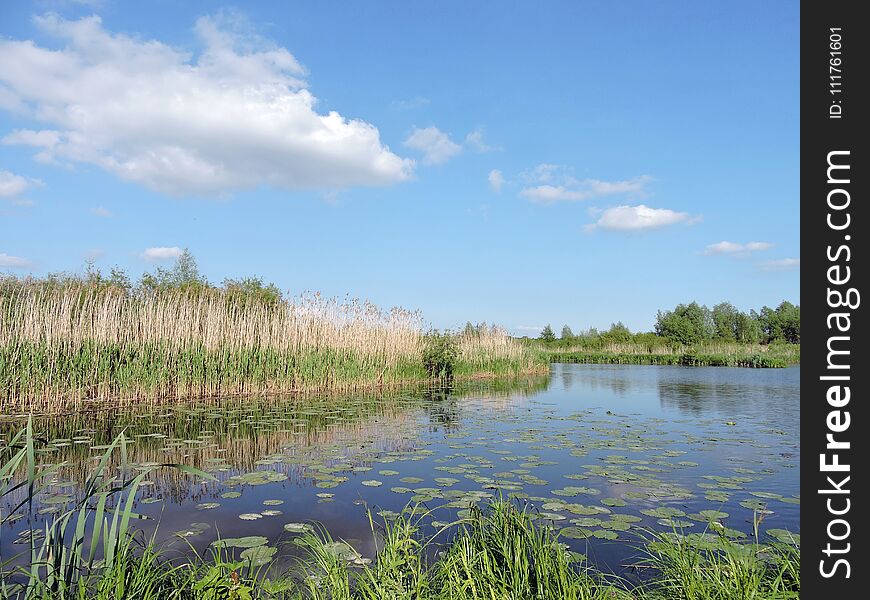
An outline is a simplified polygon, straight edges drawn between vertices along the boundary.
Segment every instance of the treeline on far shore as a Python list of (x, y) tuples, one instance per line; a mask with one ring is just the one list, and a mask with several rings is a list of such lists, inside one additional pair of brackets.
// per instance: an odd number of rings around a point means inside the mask
[(537, 338), (519, 338), (528, 346), (540, 350), (553, 362), (684, 365), (703, 366), (782, 367), (800, 363), (800, 307), (784, 300), (775, 308), (764, 306), (759, 310), (741, 311), (728, 302), (717, 304), (711, 309), (696, 302), (677, 305), (673, 310), (658, 311), (654, 332), (633, 332), (621, 322), (613, 323), (609, 329), (602, 331), (592, 328), (576, 333), (567, 324), (563, 326), (558, 337), (548, 323)]

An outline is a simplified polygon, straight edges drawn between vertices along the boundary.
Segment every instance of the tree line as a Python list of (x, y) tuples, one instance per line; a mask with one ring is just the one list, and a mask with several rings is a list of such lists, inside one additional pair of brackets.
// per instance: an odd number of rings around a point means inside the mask
[(265, 282), (261, 277), (226, 278), (218, 285), (210, 282), (199, 270), (196, 259), (188, 249), (184, 249), (170, 268), (158, 267), (152, 272), (146, 271), (135, 281), (120, 267), (111, 268), (108, 273), (103, 273), (91, 263), (86, 264), (84, 274), (66, 273), (50, 273), (44, 278), (0, 276), (0, 295), (10, 293), (21, 286), (38, 286), (47, 290), (75, 287), (131, 296), (145, 296), (171, 292), (194, 296), (219, 293), (228, 300), (241, 305), (252, 303), (276, 307), (284, 298), (281, 290), (274, 284)]
[(563, 341), (567, 343), (595, 341), (601, 343), (612, 343), (635, 342), (646, 343), (666, 341), (674, 344), (693, 345), (704, 342), (770, 343), (779, 342), (800, 344), (800, 307), (784, 300), (775, 309), (764, 305), (759, 311), (742, 312), (729, 302), (718, 303), (711, 309), (694, 301), (687, 304), (678, 304), (673, 310), (658, 310), (654, 331), (646, 333), (633, 333), (621, 322), (614, 323), (607, 331), (599, 331), (593, 327), (576, 335), (568, 325), (564, 325), (558, 338), (549, 324), (544, 327), (538, 339), (545, 342)]

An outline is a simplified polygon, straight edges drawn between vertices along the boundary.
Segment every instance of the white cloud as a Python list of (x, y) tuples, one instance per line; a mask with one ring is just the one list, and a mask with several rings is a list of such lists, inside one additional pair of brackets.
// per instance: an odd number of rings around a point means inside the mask
[(464, 142), (465, 146), (478, 153), (483, 153), (501, 150), (501, 148), (487, 144), (484, 138), (484, 131), (479, 128), (467, 134)]
[(800, 258), (786, 258), (784, 259), (769, 260), (758, 264), (762, 271), (785, 271), (800, 268)]
[(43, 130), (17, 130), (4, 138), (4, 143), (29, 145), (39, 149), (36, 159), (46, 162), (76, 162), (94, 164), (122, 178), (171, 195), (223, 195), (232, 191), (266, 185), (288, 189), (317, 189), (390, 184), (412, 177), (414, 162), (397, 156), (381, 143), (377, 128), (361, 120), (347, 119), (334, 110), (322, 115), (315, 110), (317, 101), (302, 78), (306, 72), (291, 53), (248, 33), (238, 33), (238, 20), (224, 16), (199, 18), (194, 29), (203, 49), (196, 56), (158, 41), (147, 41), (107, 31), (97, 15), (70, 22), (51, 14), (34, 19), (40, 30), (65, 44), (59, 51), (41, 47), (32, 41), (0, 40), (0, 89), (5, 93), (4, 107), (14, 101), (29, 107), (29, 117), (47, 125)]
[(9, 255), (4, 253), (0, 253), (0, 268), (26, 269), (33, 267), (33, 263), (25, 258)]
[(423, 163), (428, 164), (440, 164), (445, 162), (462, 151), (462, 147), (451, 140), (449, 135), (441, 131), (436, 127), (432, 126), (422, 129), (416, 127), (404, 142), (405, 146), (423, 153)]
[(488, 177), (488, 181), (491, 188), (494, 192), (500, 192), (502, 187), (504, 183), (504, 179), (503, 175), (501, 171), (497, 169), (494, 169), (489, 172)]
[(518, 325), (514, 327), (515, 330), (524, 331), (528, 331), (539, 332), (543, 330), (544, 326), (534, 326), (522, 325)]
[(420, 96), (414, 96), (416, 97), (406, 100), (399, 100), (391, 102), (391, 106), (396, 109), (403, 110), (411, 110), (425, 106), (430, 103), (430, 99)]
[(585, 226), (587, 230), (600, 229), (610, 231), (639, 231), (659, 228), (679, 223), (690, 223), (696, 221), (698, 217), (692, 217), (688, 213), (675, 211), (668, 209), (651, 208), (642, 204), (635, 206), (623, 205), (607, 209), (601, 212), (596, 223)]
[(38, 186), (42, 185), (41, 181), (24, 177), (5, 170), (0, 170), (0, 198), (12, 199), (16, 198), (28, 190)]
[(617, 181), (607, 181), (596, 179), (577, 179), (565, 173), (564, 168), (557, 165), (547, 164), (540, 164), (533, 171), (523, 174), (527, 181), (540, 183), (525, 188), (520, 191), (520, 195), (534, 202), (543, 203), (552, 203), (560, 201), (582, 201), (594, 198), (616, 195), (628, 195), (643, 196), (646, 192), (646, 185), (653, 179), (648, 176), (642, 176), (627, 180)]
[(113, 216), (113, 213), (107, 209), (101, 206), (93, 208), (91, 208), (90, 211), (94, 215), (105, 218), (109, 218)]
[(182, 254), (182, 250), (178, 247), (151, 247), (144, 250), (141, 256), (145, 259), (151, 261), (160, 261), (178, 258)]
[(727, 241), (722, 241), (707, 246), (704, 252), (705, 255), (729, 255), (741, 257), (747, 256), (752, 252), (768, 250), (773, 247), (773, 243), (763, 242), (757, 242), (739, 243)]

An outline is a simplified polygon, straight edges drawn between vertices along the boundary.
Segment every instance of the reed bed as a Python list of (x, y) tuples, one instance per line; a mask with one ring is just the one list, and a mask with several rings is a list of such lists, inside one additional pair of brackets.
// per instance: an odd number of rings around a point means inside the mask
[[(427, 341), (420, 313), (397, 308), (385, 312), (372, 304), (355, 300), (339, 301), (312, 294), (274, 303), (248, 302), (217, 289), (193, 294), (183, 289), (146, 294), (84, 285), (48, 286), (37, 283), (8, 286), (0, 291), (0, 411), (19, 408), (48, 412), (89, 400), (134, 399), (178, 399), (201, 397), (351, 389), (402, 384), (429, 378), (421, 357)], [(544, 364), (500, 330), (490, 329), (472, 338), (460, 339), (461, 349), (454, 373), (461, 375), (522, 373), (541, 369)]]

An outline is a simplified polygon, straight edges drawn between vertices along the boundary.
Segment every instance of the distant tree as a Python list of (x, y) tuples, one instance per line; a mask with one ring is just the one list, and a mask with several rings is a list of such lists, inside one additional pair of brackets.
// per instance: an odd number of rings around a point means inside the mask
[(132, 284), (126, 272), (120, 266), (115, 266), (110, 270), (110, 274), (108, 280), (109, 284), (113, 287), (128, 292), (132, 289)]
[(699, 305), (696, 301), (687, 305), (680, 304), (672, 311), (658, 312), (655, 329), (657, 334), (675, 342), (686, 345), (692, 345), (704, 340), (712, 338), (714, 327), (712, 318), (706, 306)]
[(776, 312), (780, 327), (781, 335), (781, 339), (790, 343), (800, 343), (800, 307), (792, 304), (784, 300), (777, 308)]
[(743, 312), (739, 312), (736, 319), (735, 336), (736, 341), (743, 343), (757, 343), (760, 339), (761, 333), (756, 313), (753, 309), (749, 314)]
[(714, 306), (711, 312), (714, 330), (714, 337), (719, 340), (726, 341), (735, 341), (737, 336), (738, 317), (739, 311), (731, 304), (727, 302), (723, 302)]
[(560, 339), (564, 340), (568, 340), (573, 339), (574, 335), (570, 327), (566, 323), (561, 330)]
[(195, 286), (203, 286), (207, 285), (206, 279), (200, 274), (197, 263), (192, 253), (186, 247), (176, 260), (171, 273), (172, 282), (176, 287)]
[(230, 300), (243, 304), (255, 302), (261, 304), (269, 306), (275, 306), (282, 300), (283, 296), (279, 288), (273, 284), (265, 284), (261, 278), (257, 277), (248, 277), (240, 279), (224, 279), (223, 284), (224, 291)]
[(140, 287), (143, 291), (150, 292), (174, 289), (183, 289), (189, 291), (200, 291), (209, 287), (208, 281), (200, 274), (196, 260), (190, 251), (186, 247), (177, 258), (172, 268), (168, 270), (158, 266), (153, 273), (144, 273), (139, 283)]
[(548, 323), (543, 329), (540, 334), (539, 339), (545, 342), (551, 342), (555, 340), (555, 335), (550, 325)]
[(624, 325), (620, 320), (619, 322), (612, 323), (610, 328), (605, 333), (601, 334), (601, 338), (605, 338), (606, 342), (615, 343), (623, 343), (631, 340), (632, 336), (631, 332), (628, 327)]

